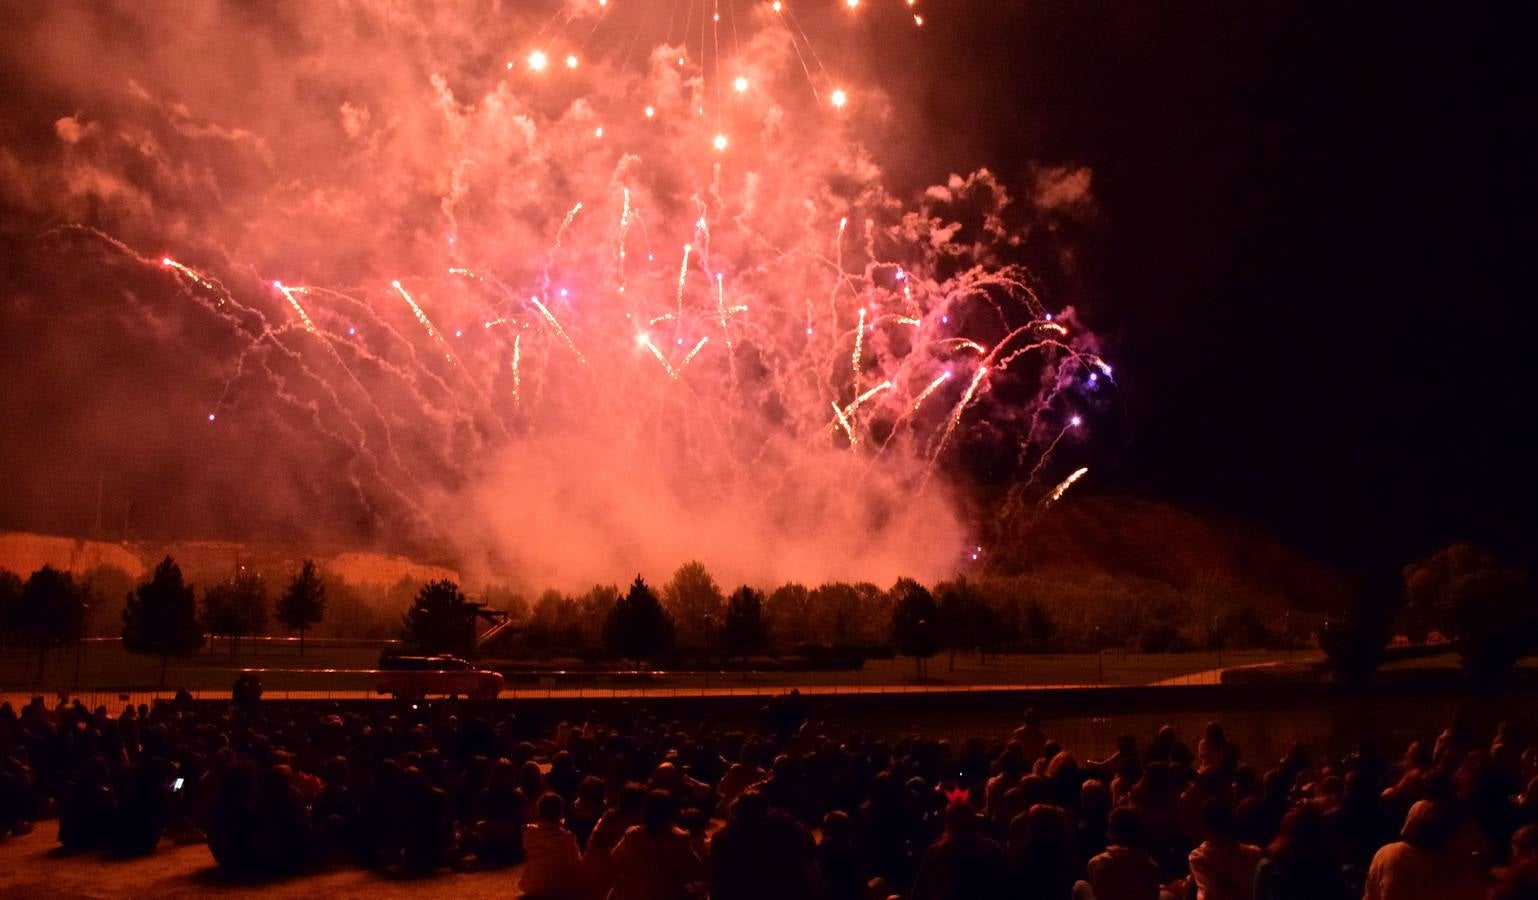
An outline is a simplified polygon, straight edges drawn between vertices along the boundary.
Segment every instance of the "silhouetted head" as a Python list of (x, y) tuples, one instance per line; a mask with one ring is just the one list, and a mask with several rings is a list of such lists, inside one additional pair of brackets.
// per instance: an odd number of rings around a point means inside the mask
[(953, 802), (946, 808), (944, 816), (944, 824), (946, 833), (954, 837), (961, 837), (974, 835), (977, 829), (977, 817), (972, 807), (964, 802)]
[(1132, 807), (1119, 807), (1111, 811), (1107, 824), (1107, 836), (1112, 844), (1127, 847), (1137, 847), (1141, 839), (1143, 828), (1142, 816)]
[(676, 808), (672, 796), (665, 791), (656, 790), (648, 793), (645, 797), (642, 808), (642, 823), (647, 831), (655, 833), (666, 831), (673, 823), (676, 816)]

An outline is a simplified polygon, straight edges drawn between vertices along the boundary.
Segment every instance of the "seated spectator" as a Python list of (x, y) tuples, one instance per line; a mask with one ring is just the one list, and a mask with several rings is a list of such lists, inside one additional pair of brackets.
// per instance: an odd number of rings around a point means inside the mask
[(1024, 828), (1011, 827), (1010, 860), (1016, 887), (1012, 896), (1043, 900), (1062, 900), (1070, 895), (1082, 869), (1081, 859), (1076, 849), (1073, 826), (1063, 808), (1047, 804), (1036, 804), (1015, 820)]
[(272, 875), (290, 874), (306, 864), (315, 848), (315, 843), (307, 809), (302, 796), (292, 781), (292, 773), (288, 765), (274, 765), (261, 780), (253, 812), (254, 816), (252, 839), (256, 863), (264, 873)]
[(525, 860), (521, 878), (521, 889), (525, 900), (574, 900), (582, 895), (581, 867), (582, 861), (576, 838), (563, 826), (564, 802), (558, 794), (547, 793), (536, 803), (536, 820), (524, 828), (523, 844)]
[(593, 896), (606, 897), (613, 884), (612, 851), (630, 828), (639, 825), (647, 792), (641, 784), (628, 784), (619, 792), (616, 804), (600, 818), (591, 835), (584, 854), (585, 879)]
[(672, 797), (664, 791), (653, 791), (647, 794), (642, 809), (642, 823), (630, 828), (611, 853), (615, 879), (608, 900), (686, 900), (705, 876), (704, 867), (695, 852), (688, 835), (675, 825), (675, 805)]
[(605, 790), (604, 782), (598, 777), (590, 775), (584, 778), (578, 787), (577, 794), (566, 815), (566, 826), (572, 833), (581, 847), (585, 847), (591, 834), (605, 810), (604, 800)]
[(1265, 857), (1256, 869), (1255, 900), (1344, 900), (1349, 894), (1343, 873), (1330, 848), (1323, 824), (1323, 814), (1317, 807), (1305, 805), (1292, 808), (1283, 818), (1278, 836), (1266, 849)]
[(1456, 829), (1455, 820), (1429, 800), (1420, 800), (1412, 807), (1401, 833), (1401, 840), (1384, 846), (1374, 856), (1368, 872), (1363, 900), (1413, 900), (1417, 898), (1434, 897), (1440, 900), (1471, 900), (1485, 896), (1487, 886), (1471, 858), (1450, 851), (1450, 846)]
[(107, 782), (108, 772), (105, 759), (94, 755), (84, 765), (80, 775), (70, 787), (60, 810), (58, 834), (58, 841), (65, 851), (76, 852), (102, 849), (106, 845), (115, 809), (115, 798)]
[(1160, 890), (1161, 872), (1159, 866), (1141, 845), (1144, 828), (1139, 812), (1129, 807), (1119, 807), (1110, 814), (1107, 827), (1108, 845), (1106, 850), (1089, 861), (1087, 866), (1088, 878), (1095, 900), (1157, 900)]
[(1240, 842), (1234, 835), (1232, 814), (1225, 800), (1211, 798), (1204, 804), (1201, 815), (1201, 825), (1204, 841), (1189, 854), (1190, 873), (1196, 886), (1196, 900), (1250, 900), (1254, 897), (1255, 875), (1262, 854), (1260, 848)]
[(219, 780), (216, 793), (207, 817), (207, 834), (210, 851), (216, 863), (221, 869), (241, 877), (248, 877), (258, 872), (259, 866), (254, 846), (256, 769), (250, 761), (239, 761), (226, 768)]
[(944, 813), (944, 834), (930, 848), (920, 863), (911, 895), (912, 900), (987, 900), (1007, 897), (1009, 892), (1008, 868), (1003, 850), (997, 843), (979, 833), (979, 820), (972, 808), (963, 801), (949, 804)]
[(863, 896), (866, 884), (861, 872), (859, 853), (854, 844), (852, 824), (847, 813), (839, 810), (827, 812), (822, 822), (821, 837), (816, 850), (817, 866), (830, 900), (858, 900)]
[(129, 772), (126, 787), (120, 796), (114, 815), (110, 849), (114, 854), (127, 857), (147, 855), (153, 851), (163, 835), (169, 808), (169, 799), (164, 767), (158, 759), (143, 759)]
[(464, 848), (475, 856), (479, 865), (494, 868), (516, 864), (524, 859), (525, 849), (523, 843), (525, 834), (526, 806), (523, 794), (515, 784), (515, 773), (511, 761), (503, 757), (491, 766), (487, 784), (481, 791), (474, 805), (476, 819), (463, 838)]
[(710, 841), (709, 866), (711, 896), (717, 900), (770, 900), (777, 897), (810, 896), (817, 892), (818, 886), (813, 840), (809, 832), (783, 811), (771, 809), (762, 793), (750, 789), (737, 798), (732, 807), (729, 821), (719, 829)]
[(400, 862), (407, 873), (416, 874), (431, 872), (450, 862), (449, 853), (453, 846), (452, 821), (446, 792), (435, 786), (419, 768), (412, 766), (405, 769), (400, 780), (401, 826), (397, 848)]

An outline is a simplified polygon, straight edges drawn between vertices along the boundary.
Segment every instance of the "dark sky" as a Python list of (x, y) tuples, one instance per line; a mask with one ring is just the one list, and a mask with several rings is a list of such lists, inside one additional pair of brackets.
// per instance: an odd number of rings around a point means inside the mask
[(1111, 340), (1128, 409), (1126, 442), (1097, 483), (1254, 523), (1351, 574), (1393, 567), (1450, 539), (1474, 539), (1531, 562), (1538, 517), (1533, 410), (1534, 288), (1535, 49), (1532, 7), (1470, 4), (1115, 3), (1074, 1), (1007, 4), (988, 14), (932, 14), (916, 50), (923, 65), (891, 67), (919, 100), (938, 140), (1018, 180), (1026, 158), (1090, 165), (1101, 217), (1082, 239), (1080, 282), (1065, 289)]

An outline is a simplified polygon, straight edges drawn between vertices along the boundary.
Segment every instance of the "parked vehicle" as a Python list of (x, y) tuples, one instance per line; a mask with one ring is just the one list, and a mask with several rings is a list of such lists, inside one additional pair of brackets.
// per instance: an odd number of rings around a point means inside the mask
[(424, 697), (430, 695), (467, 696), (482, 699), (494, 699), (504, 687), (504, 677), (498, 672), (480, 669), (464, 659), (445, 655), (428, 657), (412, 656), (386, 656), (381, 659), (377, 692), (405, 699)]

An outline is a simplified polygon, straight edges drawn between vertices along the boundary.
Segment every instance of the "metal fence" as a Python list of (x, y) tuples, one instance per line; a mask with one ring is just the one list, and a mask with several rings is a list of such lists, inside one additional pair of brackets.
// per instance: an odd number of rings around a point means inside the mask
[[(693, 686), (550, 686), (505, 688), (497, 698), (503, 701), (613, 699), (771, 697), (785, 695), (793, 688), (806, 697), (923, 694), (960, 694), (1117, 688), (1127, 685), (1084, 684), (1030, 684), (1006, 683), (953, 685), (873, 684)], [(42, 693), (21, 691), (0, 692), (0, 702), (8, 702), (19, 708), (38, 695), (51, 707), (62, 701), (71, 702), (78, 698), (87, 708), (105, 707), (110, 710), (175, 698), (175, 690), (95, 691)], [(368, 690), (267, 690), (263, 694), (263, 700), (290, 701), (355, 701), (387, 698)], [(1219, 685), (1221, 670), (1211, 670), (1183, 675), (1157, 682), (1161, 685)], [(194, 701), (230, 701), (231, 690), (188, 690)]]

